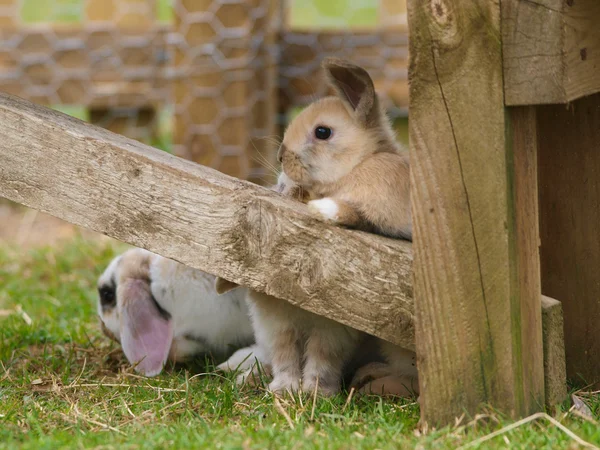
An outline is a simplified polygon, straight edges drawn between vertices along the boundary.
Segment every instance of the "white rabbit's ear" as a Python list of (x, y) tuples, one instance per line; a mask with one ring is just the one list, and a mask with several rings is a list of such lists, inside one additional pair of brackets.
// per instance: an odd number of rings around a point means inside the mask
[(325, 71), (329, 84), (333, 87), (337, 95), (344, 103), (349, 111), (354, 114), (359, 121), (365, 125), (377, 125), (379, 122), (379, 107), (374, 85), (370, 76), (366, 70), (347, 61), (336, 58), (325, 58), (322, 63), (322, 66)]
[(238, 287), (239, 287), (239, 285), (219, 277), (217, 277), (215, 281), (215, 289), (218, 294), (223, 294)]
[(149, 284), (144, 280), (131, 278), (123, 281), (118, 288), (118, 295), (121, 301), (120, 310), (120, 333), (123, 350), (129, 362), (135, 365), (135, 370), (149, 377), (157, 375), (161, 372), (167, 360), (173, 339), (173, 327), (170, 315), (160, 307), (152, 296)]

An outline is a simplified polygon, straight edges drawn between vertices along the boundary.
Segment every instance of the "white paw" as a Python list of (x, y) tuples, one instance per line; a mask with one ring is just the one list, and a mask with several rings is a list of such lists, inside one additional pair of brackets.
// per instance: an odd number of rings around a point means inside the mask
[(326, 197), (321, 199), (316, 200), (312, 200), (308, 202), (308, 206), (310, 211), (328, 220), (334, 221), (338, 221), (339, 208), (335, 200), (331, 198)]
[(256, 351), (257, 346), (251, 346), (249, 347), (243, 348), (236, 351), (228, 360), (221, 364), (217, 366), (217, 370), (228, 372), (232, 372), (238, 370), (243, 371), (247, 370), (251, 368), (255, 365), (256, 361), (256, 357), (254, 355)]
[(248, 369), (236, 377), (236, 383), (238, 386), (249, 385), (254, 385), (258, 384), (260, 378), (258, 373), (257, 373), (251, 369)]

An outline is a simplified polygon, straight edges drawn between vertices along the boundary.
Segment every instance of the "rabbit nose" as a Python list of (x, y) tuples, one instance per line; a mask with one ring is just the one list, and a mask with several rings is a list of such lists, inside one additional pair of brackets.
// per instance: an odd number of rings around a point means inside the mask
[(283, 155), (286, 150), (287, 152), (286, 146), (282, 144), (279, 148), (277, 155), (277, 159), (280, 164), (282, 161)]

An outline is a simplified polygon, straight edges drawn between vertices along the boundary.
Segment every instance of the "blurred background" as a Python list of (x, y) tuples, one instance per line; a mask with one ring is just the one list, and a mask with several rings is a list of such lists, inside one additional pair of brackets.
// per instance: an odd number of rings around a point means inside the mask
[[(397, 128), (400, 140), (407, 142), (408, 85), (407, 81), (408, 45), (405, 0), (0, 0), (0, 90), (58, 110), (234, 176), (263, 184), (272, 183), (277, 140), (289, 118), (301, 108), (326, 92), (319, 66), (322, 57), (334, 55), (346, 58), (365, 67), (371, 74)], [(7, 209), (0, 204), (0, 219), (9, 224)], [(0, 236), (10, 234), (13, 227), (4, 226)]]

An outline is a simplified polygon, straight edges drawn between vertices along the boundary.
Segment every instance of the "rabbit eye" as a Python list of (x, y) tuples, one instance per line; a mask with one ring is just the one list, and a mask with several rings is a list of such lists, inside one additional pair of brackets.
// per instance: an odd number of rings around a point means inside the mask
[(315, 137), (320, 140), (326, 140), (330, 138), (332, 134), (332, 129), (324, 126), (317, 126), (314, 131)]
[(114, 287), (107, 286), (103, 286), (98, 289), (100, 298), (100, 302), (103, 307), (115, 306), (116, 302), (115, 289)]

